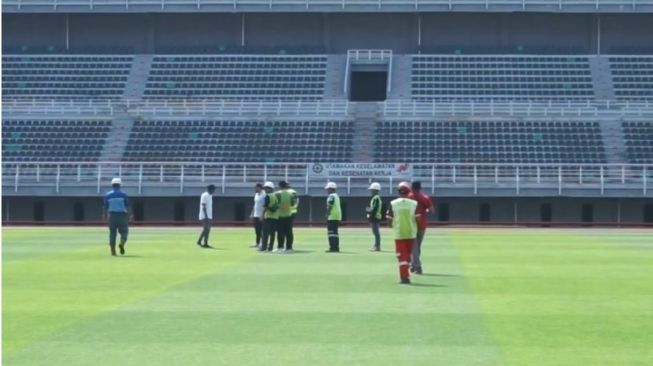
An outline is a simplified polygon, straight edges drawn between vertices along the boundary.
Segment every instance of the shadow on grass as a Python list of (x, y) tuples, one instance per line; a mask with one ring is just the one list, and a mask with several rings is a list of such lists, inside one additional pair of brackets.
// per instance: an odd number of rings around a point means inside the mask
[(431, 277), (459, 277), (461, 276), (453, 274), (437, 273), (424, 273), (420, 276)]
[(207, 250), (226, 250), (226, 248), (215, 247), (213, 246), (210, 246), (206, 247), (199, 247), (200, 249)]
[(120, 255), (117, 257), (122, 258), (143, 258), (143, 256), (139, 255), (134, 255), (127, 254), (123, 255)]
[(447, 287), (446, 285), (432, 284), (424, 283), (420, 283), (410, 282), (412, 283), (408, 286), (415, 287), (436, 288), (442, 288)]

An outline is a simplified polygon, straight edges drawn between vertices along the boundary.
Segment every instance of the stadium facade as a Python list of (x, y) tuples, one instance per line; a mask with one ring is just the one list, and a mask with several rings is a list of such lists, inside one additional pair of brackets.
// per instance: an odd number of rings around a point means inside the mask
[[(3, 1), (3, 218), (7, 222), (97, 222), (101, 212), (100, 196), (113, 176), (122, 176), (127, 192), (134, 196), (136, 220), (146, 222), (195, 222), (198, 195), (208, 182), (218, 185), (218, 221), (247, 223), (253, 183), (264, 180), (289, 180), (302, 196), (301, 221), (320, 222), (323, 214), (324, 183), (331, 179), (339, 184), (348, 221), (363, 221), (367, 185), (374, 180), (382, 183), (386, 196), (400, 179), (419, 179), (440, 204), (437, 221), (475, 223), (598, 223), (642, 225), (653, 222), (653, 3), (645, 1), (394, 1), (137, 1)], [(376, 175), (317, 174), (313, 167), (337, 163), (350, 169), (388, 169)], [(391, 171), (397, 166), (410, 167), (410, 175)]]

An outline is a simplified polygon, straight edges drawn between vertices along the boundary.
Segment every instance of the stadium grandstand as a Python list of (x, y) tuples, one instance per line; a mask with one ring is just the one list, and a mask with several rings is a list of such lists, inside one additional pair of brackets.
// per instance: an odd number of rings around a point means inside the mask
[(300, 222), (321, 221), (315, 212), (322, 204), (325, 181), (338, 182), (347, 200), (343, 208), (347, 222), (363, 222), (368, 185), (373, 179), (390, 188), (404, 176), (419, 181), (440, 203), (437, 222), (535, 223), (641, 225), (653, 223), (653, 4), (648, 0), (553, 1), (471, 0), (251, 0), (199, 1), (3, 0), (2, 109), (2, 152), (3, 220), (8, 223), (61, 222), (94, 223), (100, 219), (101, 202), (98, 198), (112, 176), (121, 176), (126, 190), (135, 197), (135, 220), (144, 223), (195, 223), (195, 196), (209, 183), (214, 183), (223, 206), (218, 221), (244, 223), (251, 208), (250, 192), (257, 181), (285, 179), (292, 184), (310, 208), (300, 211)]

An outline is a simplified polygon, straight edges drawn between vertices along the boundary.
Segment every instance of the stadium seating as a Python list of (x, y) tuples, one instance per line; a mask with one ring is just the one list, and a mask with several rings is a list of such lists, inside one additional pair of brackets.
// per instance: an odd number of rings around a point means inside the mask
[(381, 121), (378, 126), (376, 139), (375, 160), (379, 162), (434, 162), (449, 163), (453, 162), (544, 163), (606, 163), (605, 155), (598, 122), (500, 121), (460, 121), (444, 122), (422, 121)]
[(587, 58), (579, 56), (480, 56), (414, 55), (412, 61), (412, 97), (419, 99), (451, 99), (455, 98), (474, 99), (539, 99), (578, 98), (587, 99), (593, 97), (592, 77)]
[(206, 162), (341, 162), (351, 160), (352, 138), (352, 123), (345, 121), (246, 121), (182, 120), (145, 120), (135, 122), (128, 143), (123, 160), (132, 161), (173, 161)]
[(628, 56), (609, 57), (615, 93), (616, 97), (622, 99), (634, 99), (653, 98), (653, 56), (644, 57)]
[(628, 161), (632, 163), (644, 163), (649, 164), (653, 163), (653, 122), (623, 122), (622, 126), (626, 145), (626, 152)]
[(322, 55), (177, 55), (175, 56), (155, 56), (145, 90), (145, 97), (213, 97), (227, 99), (318, 99), (323, 96), (326, 77), (327, 56)]
[(3, 74), (2, 79), (3, 96), (20, 97), (78, 98), (112, 98), (119, 97), (123, 94), (128, 78), (133, 60), (133, 56), (77, 55), (6, 55), (2, 57)]
[(15, 120), (3, 120), (2, 143), (3, 161), (97, 161), (108, 136), (111, 126), (111, 120)]

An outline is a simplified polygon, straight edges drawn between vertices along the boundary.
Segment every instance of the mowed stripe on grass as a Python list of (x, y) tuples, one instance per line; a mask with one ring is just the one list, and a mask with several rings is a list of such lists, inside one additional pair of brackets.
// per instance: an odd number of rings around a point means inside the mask
[[(180, 229), (162, 232), (152, 229), (136, 229), (133, 234), (129, 253), (140, 256), (126, 271), (122, 271), (126, 259), (104, 257), (105, 246), (93, 247), (63, 255), (69, 264), (47, 264), (61, 259), (59, 255), (43, 257), (20, 271), (6, 270), (5, 275), (21, 276), (23, 280), (11, 283), (13, 287), (27, 287), (41, 275), (25, 275), (27, 269), (56, 277), (77, 272), (76, 263), (87, 262), (79, 276), (89, 275), (88, 269), (100, 267), (124, 280), (132, 279), (128, 290), (141, 293), (103, 308), (94, 293), (78, 292), (79, 300), (93, 309), (39, 337), (29, 337), (5, 358), (12, 365), (160, 365), (165, 364), (264, 365), (330, 365), (346, 363), (361, 365), (394, 365), (407, 363), (459, 365), (498, 365), (502, 363), (494, 341), (487, 331), (482, 314), (461, 270), (456, 256), (447, 240), (429, 240), (424, 260), (432, 266), (434, 272), (415, 280), (415, 287), (397, 285), (397, 266), (388, 231), (384, 233), (386, 253), (368, 253), (370, 235), (367, 230), (345, 229), (341, 238), (344, 252), (338, 256), (322, 253), (326, 243), (324, 230), (297, 229), (296, 255), (257, 254), (247, 247), (251, 240), (250, 230), (216, 230), (213, 241), (223, 250), (202, 250), (191, 246), (195, 231)], [(84, 281), (98, 293), (119, 291), (121, 282), (93, 275)], [(69, 288), (42, 284), (43, 300), (59, 299)], [(19, 313), (20, 303), (29, 299), (17, 291), (7, 301), (14, 304), (4, 313), (8, 319)], [(53, 303), (59, 316), (72, 316), (61, 300)], [(17, 321), (12, 329), (16, 332), (24, 332), (25, 321)], [(28, 308), (25, 313), (41, 313), (46, 307)], [(105, 232), (94, 230), (95, 242), (101, 241)], [(19, 239), (9, 245), (21, 245)]]
[(481, 232), (474, 230), (450, 230), (449, 234), (462, 260), (464, 269), (494, 337), (501, 346), (506, 363), (516, 365), (653, 365), (653, 293), (651, 285), (653, 280), (653, 234), (649, 232), (622, 230), (490, 230)]

